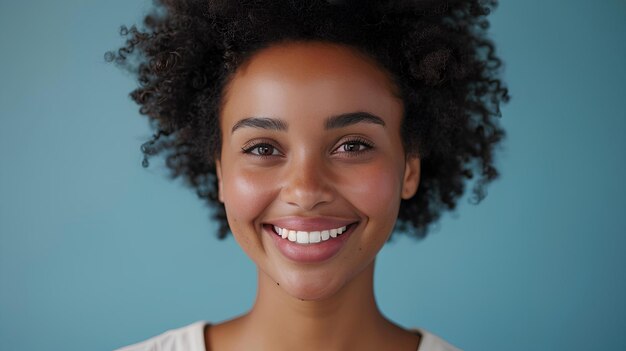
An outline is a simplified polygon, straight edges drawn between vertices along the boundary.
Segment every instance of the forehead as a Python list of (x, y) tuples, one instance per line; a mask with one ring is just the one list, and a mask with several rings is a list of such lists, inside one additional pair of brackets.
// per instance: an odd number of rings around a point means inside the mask
[(396, 92), (396, 88), (388, 73), (373, 60), (352, 48), (343, 45), (315, 42), (298, 42), (295, 43), (278, 44), (262, 50), (254, 55), (238, 69), (225, 90), (223, 101), (222, 117), (240, 118), (254, 116), (260, 116), (286, 118), (292, 115), (313, 114), (328, 116), (347, 112), (362, 111), (384, 116), (402, 114), (402, 102)]

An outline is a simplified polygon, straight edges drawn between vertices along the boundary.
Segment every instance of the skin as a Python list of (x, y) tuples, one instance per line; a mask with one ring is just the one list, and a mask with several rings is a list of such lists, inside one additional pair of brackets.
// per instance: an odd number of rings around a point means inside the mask
[[(221, 114), (222, 148), (216, 163), (220, 197), (225, 206), (229, 225), (237, 242), (258, 267), (258, 294), (253, 308), (244, 316), (207, 328), (206, 335), (206, 350), (417, 350), (419, 336), (400, 327), (385, 318), (377, 307), (373, 291), (374, 259), (392, 232), (402, 198), (407, 199), (414, 195), (418, 187), (420, 170), (419, 159), (405, 155), (400, 136), (403, 105), (387, 73), (369, 58), (346, 46), (315, 42), (276, 44), (259, 52), (239, 68), (225, 90)], [(305, 227), (313, 223), (353, 223), (350, 234), (337, 253), (321, 262), (299, 262), (288, 258), (276, 246), (272, 223), (302, 223)], [(347, 123), (345, 116), (364, 112), (368, 118), (353, 118)], [(344, 124), (328, 127), (328, 121), (333, 117)]]

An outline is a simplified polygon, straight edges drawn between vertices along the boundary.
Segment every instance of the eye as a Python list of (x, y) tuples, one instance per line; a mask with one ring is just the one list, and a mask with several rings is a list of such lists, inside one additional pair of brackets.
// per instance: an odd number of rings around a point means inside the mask
[(366, 147), (364, 144), (356, 142), (349, 142), (351, 143), (346, 143), (341, 146), (342, 151), (347, 152), (356, 152), (361, 151)]
[(244, 146), (242, 149), (243, 153), (250, 154), (263, 157), (274, 156), (280, 155), (277, 149), (272, 145), (268, 143), (257, 143), (250, 145)]
[(343, 153), (350, 154), (350, 156), (365, 152), (373, 148), (373, 144), (363, 139), (358, 138), (354, 139), (348, 140), (342, 143), (335, 151), (335, 153)]

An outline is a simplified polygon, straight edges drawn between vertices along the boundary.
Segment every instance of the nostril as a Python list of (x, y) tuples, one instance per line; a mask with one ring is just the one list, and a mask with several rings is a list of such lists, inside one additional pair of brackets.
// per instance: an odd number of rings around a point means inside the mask
[(333, 196), (332, 188), (328, 185), (330, 184), (319, 177), (310, 174), (303, 176), (295, 177), (287, 180), (281, 189), (281, 197), (284, 202), (309, 210), (318, 204), (332, 201)]

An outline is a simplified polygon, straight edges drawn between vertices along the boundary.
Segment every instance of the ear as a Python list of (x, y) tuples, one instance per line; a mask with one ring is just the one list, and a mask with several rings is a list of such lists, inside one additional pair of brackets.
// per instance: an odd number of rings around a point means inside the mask
[(407, 200), (414, 196), (417, 191), (419, 185), (420, 175), (420, 159), (415, 156), (408, 156), (406, 161), (401, 194), (402, 199)]
[(217, 181), (218, 179), (218, 200), (222, 203), (224, 203), (223, 195), (222, 176), (221, 165), (221, 161), (217, 158), (215, 162)]

